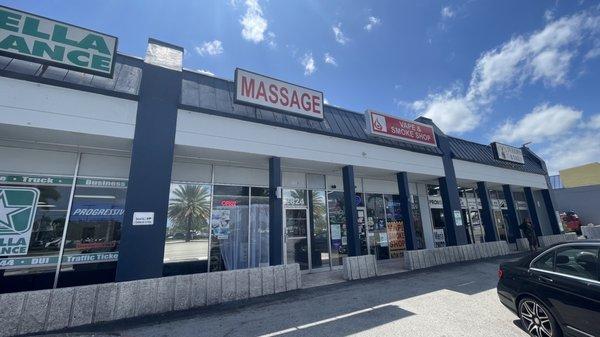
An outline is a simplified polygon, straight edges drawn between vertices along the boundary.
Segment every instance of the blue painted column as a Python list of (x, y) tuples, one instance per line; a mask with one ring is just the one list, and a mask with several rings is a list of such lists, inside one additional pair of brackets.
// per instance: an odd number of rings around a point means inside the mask
[[(132, 150), (129, 177), (119, 250), (119, 257), (116, 274), (116, 281), (124, 281), (149, 278), (161, 277), (163, 272), (163, 262), (167, 216), (177, 117), (177, 111), (180, 101), (182, 77), (181, 68), (177, 69), (167, 68), (160, 65), (160, 60), (147, 58), (143, 64), (137, 111), (135, 131)], [(132, 225), (134, 212), (153, 212), (154, 222), (149, 225)], [(148, 46), (149, 52), (151, 48), (169, 50), (176, 54), (183, 55), (183, 49), (151, 39)]]
[(400, 172), (396, 174), (398, 185), (400, 200), (402, 216), (403, 220), (406, 244), (406, 250), (415, 250), (417, 246), (417, 241), (412, 212), (411, 205), (411, 198), (409, 188), (407, 172)]
[(353, 166), (346, 166), (342, 168), (343, 176), (344, 200), (345, 215), (347, 230), (347, 238), (348, 256), (357, 256), (361, 254), (360, 239), (357, 220), (358, 216), (355, 195), (356, 197), (355, 188), (355, 181), (354, 177)]
[(509, 243), (515, 243), (517, 238), (521, 238), (521, 234), (518, 227), (519, 225), (516, 208), (513, 195), (512, 190), (510, 185), (502, 185), (503, 189), (504, 197), (506, 201), (507, 205), (508, 219), (508, 231), (507, 235)]
[(278, 157), (273, 157), (269, 159), (269, 263), (271, 266), (284, 264), (283, 257), (283, 204), (282, 195), (277, 196), (277, 189), (282, 187), (282, 182), (281, 159)]
[(484, 228), (485, 234), (485, 241), (487, 242), (498, 241), (495, 224), (493, 216), (493, 212), (491, 203), (489, 195), (489, 190), (487, 184), (484, 182), (477, 182), (477, 190), (478, 196), (482, 204), (481, 217), (482, 224)]
[(528, 208), (534, 230), (537, 236), (542, 236), (541, 225), (538, 217), (537, 210), (534, 199), (533, 193), (530, 187), (524, 187), (524, 192), (527, 204), (528, 204)]
[(561, 232), (555, 210), (554, 204), (552, 198), (551, 192), (549, 189), (541, 190), (542, 195), (550, 223), (552, 230), (553, 234), (560, 234)]
[[(440, 192), (443, 202), (444, 220), (447, 236), (447, 245), (452, 246), (468, 244), (465, 227), (462, 222), (455, 221), (455, 212), (461, 213), (461, 209), (460, 200), (458, 192), (458, 187), (455, 180), (447, 177), (443, 177), (438, 179), (439, 180)], [(446, 175), (448, 175), (448, 171), (446, 171)]]

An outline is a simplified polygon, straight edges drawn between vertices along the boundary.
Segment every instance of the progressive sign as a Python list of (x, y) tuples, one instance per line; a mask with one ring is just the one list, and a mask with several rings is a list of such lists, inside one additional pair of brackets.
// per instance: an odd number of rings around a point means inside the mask
[(432, 146), (437, 146), (436, 140), (433, 127), (422, 123), (402, 119), (371, 110), (366, 110), (366, 128), (367, 132), (373, 135)]
[(323, 119), (323, 93), (318, 91), (295, 85), (237, 68), (235, 72), (235, 84), (236, 88), (235, 101), (241, 103), (257, 106), (317, 119)]
[(112, 36), (49, 19), (22, 11), (0, 6), (0, 55), (46, 64), (107, 77), (112, 77), (114, 70), (117, 45), (117, 38)]

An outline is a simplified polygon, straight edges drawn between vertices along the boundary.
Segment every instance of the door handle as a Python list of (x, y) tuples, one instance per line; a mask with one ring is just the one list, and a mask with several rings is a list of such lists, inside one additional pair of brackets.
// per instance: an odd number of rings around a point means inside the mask
[(539, 280), (547, 282), (553, 282), (553, 279), (549, 277), (542, 275), (538, 275)]

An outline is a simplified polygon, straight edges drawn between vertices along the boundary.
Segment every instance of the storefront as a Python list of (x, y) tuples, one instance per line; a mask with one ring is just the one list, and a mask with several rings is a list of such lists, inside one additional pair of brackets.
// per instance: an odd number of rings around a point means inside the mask
[[(495, 240), (513, 241), (518, 234), (513, 229), (526, 217), (531, 217), (543, 233), (554, 233), (557, 227), (544, 161), (527, 148), (501, 148), (496, 144), (479, 144), (445, 135), (428, 119), (406, 120), (370, 110), (360, 113), (324, 104), (322, 92), (238, 69), (231, 81), (183, 69), (183, 49), (150, 38), (145, 60), (114, 53), (110, 55), (113, 65), (104, 73), (47, 60), (26, 58), (10, 49), (0, 55), (0, 90), (3, 94), (0, 118), (0, 206), (6, 216), (0, 218), (0, 291), (5, 292), (250, 268), (297, 262), (306, 273), (342, 267), (345, 256), (372, 254), (379, 260), (402, 258), (404, 251)], [(20, 191), (30, 193), (29, 205), (19, 204), (14, 197)], [(543, 207), (532, 213), (532, 194)], [(503, 191), (511, 191), (514, 198), (505, 198)], [(507, 157), (508, 150), (517, 157)]]

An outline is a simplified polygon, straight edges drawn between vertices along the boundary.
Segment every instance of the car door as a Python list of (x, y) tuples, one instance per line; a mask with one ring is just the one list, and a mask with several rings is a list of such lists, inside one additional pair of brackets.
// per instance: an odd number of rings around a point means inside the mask
[(600, 336), (600, 283), (598, 277), (599, 254), (597, 245), (585, 244), (573, 244), (555, 249), (553, 271), (539, 269), (535, 270), (535, 277), (541, 286), (542, 295), (562, 319), (567, 334), (582, 335), (591, 335)]

